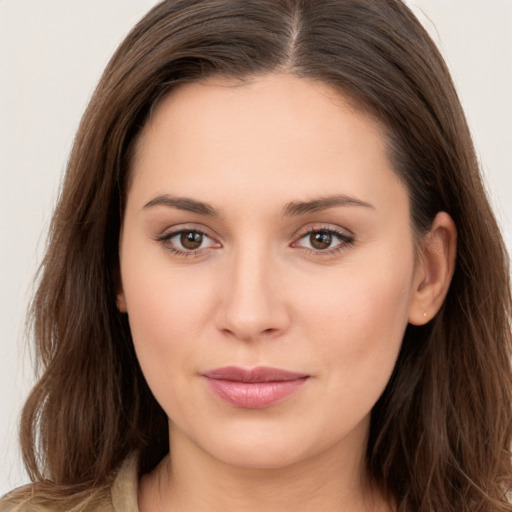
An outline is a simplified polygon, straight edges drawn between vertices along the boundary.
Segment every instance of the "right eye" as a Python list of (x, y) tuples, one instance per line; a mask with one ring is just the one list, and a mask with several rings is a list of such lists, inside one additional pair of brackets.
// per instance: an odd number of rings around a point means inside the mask
[(213, 240), (205, 233), (201, 231), (193, 229), (184, 229), (167, 234), (159, 238), (158, 241), (167, 249), (179, 255), (191, 255), (195, 254), (200, 250), (218, 246), (218, 243)]

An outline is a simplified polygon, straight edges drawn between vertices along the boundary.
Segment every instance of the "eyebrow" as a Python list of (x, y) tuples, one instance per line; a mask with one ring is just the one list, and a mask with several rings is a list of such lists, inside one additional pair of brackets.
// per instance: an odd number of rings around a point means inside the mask
[(374, 209), (373, 205), (359, 199), (345, 195), (334, 195), (306, 201), (294, 201), (287, 204), (284, 209), (284, 216), (297, 216), (320, 211), (336, 207), (347, 206), (354, 206)]
[(159, 195), (144, 205), (143, 209), (147, 209), (158, 206), (164, 206), (187, 211), (201, 215), (215, 217), (220, 217), (219, 212), (212, 206), (206, 203), (185, 197), (174, 197), (167, 195)]
[[(359, 199), (345, 195), (334, 195), (306, 201), (295, 201), (287, 203), (283, 210), (283, 216), (298, 216), (337, 207), (348, 206), (354, 206), (374, 209), (373, 205)], [(164, 194), (156, 197), (144, 205), (143, 209), (147, 209), (158, 206), (162, 206), (169, 207), (194, 213), (205, 216), (216, 217), (220, 217), (219, 211), (215, 208), (207, 203), (189, 198), (183, 197), (175, 197)]]

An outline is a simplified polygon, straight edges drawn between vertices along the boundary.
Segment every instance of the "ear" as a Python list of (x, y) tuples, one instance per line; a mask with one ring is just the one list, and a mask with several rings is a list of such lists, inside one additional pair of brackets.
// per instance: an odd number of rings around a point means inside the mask
[(457, 234), (455, 225), (451, 217), (445, 212), (439, 212), (436, 216), (429, 231), (421, 242), (417, 259), (408, 318), (410, 324), (417, 325), (424, 325), (439, 311), (448, 291), (455, 267)]
[(127, 311), (127, 307), (124, 292), (121, 290), (117, 292), (116, 301), (117, 306), (118, 310), (122, 313), (126, 313)]
[(114, 274), (114, 282), (116, 290), (116, 303), (118, 310), (122, 313), (127, 313), (127, 306), (124, 292), (122, 283), (121, 274), (119, 266), (118, 266)]

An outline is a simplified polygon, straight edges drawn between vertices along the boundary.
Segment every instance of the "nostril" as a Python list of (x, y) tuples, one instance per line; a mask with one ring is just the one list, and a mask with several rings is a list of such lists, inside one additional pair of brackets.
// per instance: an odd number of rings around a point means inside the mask
[(221, 329), (223, 334), (229, 337), (233, 337), (240, 340), (247, 341), (255, 340), (260, 339), (271, 337), (280, 331), (278, 328), (267, 328), (262, 330), (252, 329), (232, 328), (234, 329), (226, 328)]

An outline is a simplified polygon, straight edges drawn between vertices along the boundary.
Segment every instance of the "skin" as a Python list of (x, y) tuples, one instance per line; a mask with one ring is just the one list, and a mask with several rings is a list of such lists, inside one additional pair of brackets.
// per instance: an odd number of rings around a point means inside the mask
[[(167, 458), (139, 484), (140, 511), (204, 511), (249, 510), (282, 511), (389, 510), (382, 497), (366, 478), (364, 459), (371, 410), (390, 378), (407, 323), (424, 324), (437, 312), (446, 293), (453, 270), (456, 231), (447, 213), (438, 214), (427, 237), (418, 241), (411, 226), (408, 193), (387, 159), (385, 133), (377, 121), (351, 108), (345, 99), (326, 85), (285, 74), (269, 74), (241, 84), (217, 81), (182, 86), (160, 101), (138, 142), (121, 235), (121, 278), (117, 307), (128, 314), (136, 351), (149, 386), (168, 416), (172, 460)], [(306, 374), (310, 377), (299, 390), (276, 404), (260, 409), (237, 408), (212, 393), (201, 373), (230, 364), (246, 368), (269, 366)], [(204, 232), (199, 250), (193, 253), (181, 244), (180, 230)], [(190, 203), (173, 203), (168, 199), (185, 198), (210, 205), (217, 213), (188, 210)], [(297, 203), (335, 197), (339, 202), (316, 209), (298, 208)], [(326, 249), (314, 247), (311, 233), (332, 236)]]

